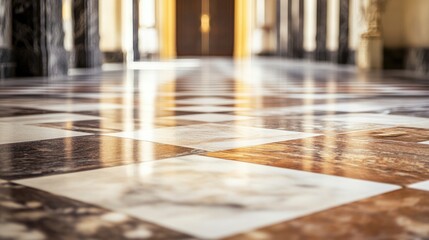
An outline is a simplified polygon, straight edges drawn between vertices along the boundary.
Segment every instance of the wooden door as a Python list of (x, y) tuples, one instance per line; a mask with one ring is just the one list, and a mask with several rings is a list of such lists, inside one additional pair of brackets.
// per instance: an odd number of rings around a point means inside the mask
[(203, 42), (203, 35), (201, 31), (201, 17), (203, 13), (203, 7), (202, 0), (176, 0), (176, 42), (177, 56), (181, 57), (186, 56), (232, 56), (234, 48), (234, 0), (208, 0), (209, 8), (208, 13), (210, 21), (210, 30), (208, 33), (208, 49), (205, 49), (205, 42)]

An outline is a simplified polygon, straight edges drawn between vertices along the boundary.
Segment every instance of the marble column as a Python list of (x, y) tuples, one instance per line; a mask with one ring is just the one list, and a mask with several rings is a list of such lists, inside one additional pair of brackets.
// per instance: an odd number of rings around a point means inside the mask
[(315, 59), (318, 60), (327, 60), (327, 9), (328, 5), (327, 0), (317, 0), (316, 21), (316, 42)]
[(288, 27), (287, 54), (286, 55), (291, 58), (303, 58), (304, 52), (303, 46), (304, 32), (304, 0), (288, 0), (288, 18), (287, 27)]
[(133, 60), (136, 61), (140, 60), (139, 43), (139, 0), (133, 0)]
[(384, 5), (386, 1), (384, 0), (365, 0), (363, 6), (366, 25), (366, 32), (361, 35), (360, 44), (358, 49), (357, 58), (357, 64), (360, 69), (369, 70), (375, 70), (383, 68), (383, 41), (381, 27), (382, 26), (381, 22)]
[(75, 65), (78, 68), (96, 68), (101, 67), (102, 61), (102, 54), (100, 48), (99, 19), (99, 0), (73, 0), (73, 19), (74, 43)]
[(54, 0), (12, 0), (12, 14), (13, 24), (12, 31), (14, 54), (16, 65), (16, 74), (19, 76), (50, 76), (63, 75), (67, 73), (67, 55), (64, 46), (64, 35), (62, 21), (62, 1)]
[(277, 0), (276, 23), (277, 32), (276, 30), (277, 46), (277, 52), (279, 56), (286, 56), (288, 43), (288, 1), (281, 0)]
[(349, 63), (349, 51), (350, 53), (349, 44), (349, 18), (350, 4), (350, 0), (340, 0), (339, 24), (339, 33), (338, 46), (337, 63), (341, 64), (345, 64)]
[(11, 16), (12, 12), (11, 4), (12, 0), (0, 0), (0, 79), (13, 76), (14, 65), (12, 57), (12, 31), (11, 33), (12, 25), (12, 20)]

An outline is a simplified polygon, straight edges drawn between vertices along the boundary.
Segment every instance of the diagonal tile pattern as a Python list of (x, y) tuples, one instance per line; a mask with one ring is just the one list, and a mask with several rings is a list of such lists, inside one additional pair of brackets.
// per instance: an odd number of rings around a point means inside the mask
[(409, 185), (410, 188), (418, 189), (420, 190), (429, 191), (429, 180), (425, 181)]
[(199, 153), (204, 152), (200, 150), (182, 147), (128, 139), (105, 136), (82, 136), (84, 137), (63, 138), (51, 140), (27, 142), (16, 144), (6, 144), (0, 145), (0, 154), (2, 161), (0, 164), (0, 178), (7, 179), (18, 179), (44, 175), (48, 175), (115, 166), (156, 160), (179, 156)]
[(403, 189), (375, 197), (359, 201), (338, 207), (331, 210), (318, 213), (294, 220), (278, 224), (242, 234), (229, 238), (227, 240), (283, 239), (286, 235), (288, 239), (296, 240), (303, 239), (413, 239), (425, 239), (429, 234), (428, 222), (427, 217), (429, 214), (429, 193), (410, 189)]
[(184, 60), (142, 63), (142, 69), (69, 76), (57, 79), (38, 78), (21, 80), (11, 79), (0, 82), (0, 239), (259, 239), (427, 239), (429, 235), (428, 206), (429, 156), (429, 86), (426, 79), (391, 72), (375, 75), (357, 73), (353, 68), (295, 62), (275, 59), (253, 59), (249, 63), (220, 59), (193, 60), (191, 65)]
[(69, 239), (157, 239), (161, 240), (176, 239), (192, 239), (192, 237), (166, 229), (156, 225), (136, 219), (120, 213), (115, 212), (93, 205), (73, 200), (16, 184), (0, 182), (0, 211), (2, 215), (0, 222), (0, 239), (64, 239), (65, 235)]
[[(399, 186), (329, 176), (278, 168), (267, 167), (200, 156), (190, 156), (165, 160), (153, 163), (103, 169), (78, 173), (17, 181), (22, 184), (71, 198), (103, 206), (112, 209), (180, 231), (204, 238), (222, 238), (248, 230), (305, 215), (339, 205), (397, 189)], [(72, 179), (79, 179), (78, 183)]]
[(0, 123), (0, 133), (1, 131), (0, 140), (0, 147), (2, 143), (3, 144), (25, 142), (42, 140), (51, 139), (69, 137), (73, 137), (90, 135), (86, 133), (55, 129), (32, 126), (27, 126), (18, 124)]
[(359, 139), (345, 134), (339, 135), (331, 135), (292, 141), (279, 142), (244, 148), (238, 148), (225, 151), (213, 152), (205, 154), (208, 156), (267, 165), (300, 170), (368, 180), (404, 185), (427, 179), (429, 178), (429, 148), (421, 144), (414, 143)]
[(233, 148), (257, 145), (266, 143), (289, 140), (304, 138), (317, 135), (315, 134), (276, 130), (248, 127), (235, 126), (216, 124), (201, 124), (199, 125), (195, 125), (154, 129), (148, 130), (145, 129), (136, 131), (107, 134), (106, 135), (111, 136), (156, 142), (161, 143), (212, 151), (224, 150)]

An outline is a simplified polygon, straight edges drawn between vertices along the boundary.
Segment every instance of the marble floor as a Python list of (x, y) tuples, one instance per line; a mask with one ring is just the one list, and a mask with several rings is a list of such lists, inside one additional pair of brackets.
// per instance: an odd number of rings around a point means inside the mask
[(66, 77), (46, 78), (8, 79), (0, 82), (0, 239), (252, 239), (429, 239), (429, 79), (402, 72), (361, 73), (351, 67), (272, 59), (255, 59), (244, 61), (215, 58), (200, 60), (194, 59), (132, 64), (129, 69), (106, 70), (97, 74), (80, 71)]

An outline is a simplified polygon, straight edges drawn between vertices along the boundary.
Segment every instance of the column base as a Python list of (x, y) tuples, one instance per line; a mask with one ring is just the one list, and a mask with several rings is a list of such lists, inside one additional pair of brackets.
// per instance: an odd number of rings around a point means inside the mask
[(381, 37), (375, 37), (361, 36), (361, 40), (357, 54), (357, 60), (356, 58), (358, 68), (365, 70), (378, 70), (383, 68), (383, 43)]

